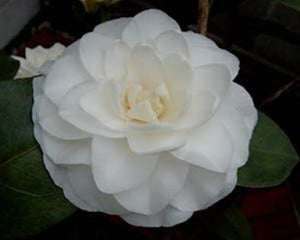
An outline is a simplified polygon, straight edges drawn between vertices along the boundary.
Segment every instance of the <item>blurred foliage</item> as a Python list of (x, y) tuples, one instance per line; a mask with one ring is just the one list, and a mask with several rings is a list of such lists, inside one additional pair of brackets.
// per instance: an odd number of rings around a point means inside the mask
[(18, 61), (13, 59), (14, 58), (10, 58), (7, 56), (1, 51), (0, 52), (0, 81), (9, 80), (14, 78), (19, 68), (19, 63)]
[(1, 53), (0, 58), (0, 124), (0, 220), (0, 239), (10, 239), (19, 238), (37, 233), (59, 222), (73, 213), (75, 209), (64, 197), (61, 190), (55, 186), (49, 177), (42, 161), (42, 154), (33, 136), (33, 125), (31, 120), (32, 102), (32, 79), (27, 79), (13, 80), (18, 69), (18, 64), (10, 58), (6, 57)]
[(290, 7), (298, 11), (300, 11), (300, 1), (298, 0), (274, 0), (281, 3), (282, 3), (282, 4)]

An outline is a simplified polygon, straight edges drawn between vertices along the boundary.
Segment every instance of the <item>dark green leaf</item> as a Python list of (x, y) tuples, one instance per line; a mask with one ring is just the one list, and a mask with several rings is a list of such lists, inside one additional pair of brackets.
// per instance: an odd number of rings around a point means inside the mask
[(1, 51), (0, 52), (0, 81), (7, 80), (12, 80), (15, 76), (16, 75), (19, 68), (19, 62), (7, 56)]
[(25, 80), (1, 81), (0, 85), (0, 169), (0, 239), (17, 238), (37, 233), (57, 223), (67, 217), (74, 212), (74, 207), (65, 200), (60, 190), (53, 185), (42, 163), (42, 156), (38, 146), (33, 137), (33, 129), (31, 121), (32, 93), (32, 82), (30, 78)]
[(300, 1), (298, 0), (274, 0), (277, 2), (283, 3), (282, 4), (287, 6), (297, 11), (300, 11)]
[(253, 239), (252, 232), (248, 223), (248, 221), (244, 214), (240, 211), (239, 207), (233, 205), (224, 210), (213, 223), (211, 223), (211, 229), (214, 234), (226, 240), (249, 240)]
[(250, 155), (247, 164), (240, 169), (238, 173), (238, 185), (245, 187), (269, 187), (278, 185), (284, 181), (289, 175), (291, 171), (298, 161), (298, 156), (296, 152), (288, 138), (278, 125), (263, 113), (259, 113), (259, 119), (251, 140), (250, 147)]

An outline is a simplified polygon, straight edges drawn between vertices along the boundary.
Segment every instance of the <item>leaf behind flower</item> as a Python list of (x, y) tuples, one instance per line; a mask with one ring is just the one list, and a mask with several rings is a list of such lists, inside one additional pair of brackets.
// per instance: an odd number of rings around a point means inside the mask
[(15, 79), (14, 78), (18, 71), (20, 65), (18, 61), (12, 58), (7, 56), (0, 50), (0, 81), (9, 80)]
[(276, 123), (264, 114), (260, 112), (258, 122), (253, 134), (250, 144), (250, 153), (248, 161), (246, 165), (239, 169), (238, 176), (238, 185), (245, 187), (270, 187), (278, 185), (284, 181), (288, 177), (292, 170), (299, 160), (298, 156), (289, 139)]
[(63, 196), (61, 192), (51, 181), (43, 165), (41, 152), (33, 136), (33, 126), (31, 120), (32, 96), (32, 79), (21, 79), (23, 80), (5, 81), (0, 81), (0, 176), (0, 239), (6, 239), (19, 238), (37, 233), (59, 222), (73, 213), (75, 209)]

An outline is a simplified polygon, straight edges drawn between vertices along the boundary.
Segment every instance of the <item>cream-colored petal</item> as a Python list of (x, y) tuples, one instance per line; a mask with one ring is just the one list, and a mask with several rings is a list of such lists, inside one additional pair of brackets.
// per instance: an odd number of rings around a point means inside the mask
[(159, 10), (153, 9), (149, 9), (151, 10), (146, 10), (136, 15), (130, 22), (125, 29), (122, 36), (123, 40), (127, 42), (131, 47), (137, 44), (145, 41), (148, 39), (153, 39), (161, 33), (170, 30), (180, 30), (180, 28), (176, 21), (171, 18), (166, 14)]

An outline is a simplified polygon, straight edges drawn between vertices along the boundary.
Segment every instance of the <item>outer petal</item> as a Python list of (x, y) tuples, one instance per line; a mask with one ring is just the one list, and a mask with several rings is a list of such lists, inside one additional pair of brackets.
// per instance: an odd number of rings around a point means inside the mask
[(179, 25), (171, 18), (160, 10), (150, 9), (152, 10), (147, 10), (140, 13), (135, 16), (128, 25), (125, 29), (123, 33), (123, 38), (128, 44), (132, 46), (140, 42), (145, 41), (150, 38), (154, 38), (161, 33), (170, 30), (180, 30)]
[(43, 131), (40, 126), (36, 124), (34, 129), (34, 133), (35, 137), (39, 143), (43, 153), (48, 155), (52, 159), (54, 163), (66, 165), (71, 164), (80, 164), (89, 165), (91, 157), (90, 155), (91, 149), (91, 144), (89, 139), (79, 140), (63, 140), (50, 135)]
[(126, 215), (122, 215), (121, 218), (122, 218), (127, 222), (131, 224), (136, 226), (149, 227), (170, 227), (186, 221), (187, 220), (193, 215), (193, 212), (183, 211), (181, 211), (171, 206), (167, 206), (166, 208), (159, 212), (155, 214), (151, 215), (147, 215), (131, 213)]
[(68, 167), (63, 167), (55, 164), (48, 158), (44, 156), (44, 160), (46, 167), (55, 183), (62, 188), (67, 199), (76, 206), (87, 211), (99, 211), (110, 214), (124, 214), (128, 212), (118, 204), (112, 195), (108, 195), (103, 193), (98, 190), (93, 180), (91, 172), (90, 167), (81, 165), (72, 166)]
[(76, 128), (65, 121), (58, 115), (58, 109), (56, 105), (44, 94), (43, 95), (42, 86), (43, 84), (35, 82), (39, 81), (43, 82), (43, 79), (36, 79), (33, 85), (34, 91), (34, 104), (32, 114), (34, 123), (39, 123), (43, 128), (46, 131), (54, 136), (64, 139), (68, 139), (72, 140), (77, 139), (88, 138), (90, 135)]
[(202, 91), (206, 91), (212, 94), (218, 98), (219, 102), (221, 102), (226, 94), (232, 82), (231, 79), (230, 74), (227, 68), (223, 65), (211, 64), (213, 65), (207, 65), (199, 67), (195, 69), (194, 70), (193, 85), (193, 89), (201, 90)]
[(112, 195), (105, 194), (98, 189), (94, 181), (90, 167), (77, 165), (78, 166), (73, 166), (68, 168), (67, 172), (67, 176), (69, 180), (70, 185), (73, 191), (81, 200), (90, 205), (95, 209), (102, 212), (110, 214), (123, 214), (127, 212), (124, 208), (119, 205)]
[(234, 154), (233, 163), (231, 164), (231, 168), (236, 168), (241, 166), (245, 164), (248, 158), (249, 152), (249, 146), (250, 140), (252, 133), (247, 126), (241, 114), (231, 106), (223, 104), (218, 111), (215, 117), (216, 121), (221, 122), (228, 130), (230, 134), (233, 141), (234, 149)]
[(235, 83), (230, 87), (228, 94), (225, 99), (224, 105), (234, 106), (235, 109), (243, 116), (246, 123), (250, 131), (251, 132), (252, 132), (257, 122), (258, 117), (257, 112), (254, 105), (251, 97), (245, 89), (241, 86)]
[(89, 204), (81, 200), (72, 190), (66, 175), (66, 168), (60, 165), (57, 165), (52, 162), (51, 158), (47, 157), (49, 156), (44, 155), (43, 158), (45, 166), (47, 170), (55, 184), (61, 188), (62, 188), (64, 194), (67, 199), (73, 204), (81, 209), (88, 211), (96, 211), (96, 209)]
[(89, 81), (79, 85), (71, 89), (66, 95), (62, 101), (59, 111), (59, 113), (62, 118), (78, 128), (91, 134), (93, 134), (110, 137), (121, 137), (125, 135), (118, 131), (114, 131), (109, 129), (102, 124), (95, 118), (86, 112), (80, 107), (79, 102), (82, 96), (83, 95), (88, 92), (95, 88), (98, 88), (98, 84), (92, 81)]
[(191, 59), (191, 63), (193, 67), (197, 67), (210, 64), (222, 64), (226, 66), (229, 70), (231, 75), (231, 79), (233, 79), (237, 76), (239, 69), (239, 61), (234, 55), (227, 51), (222, 49), (205, 48), (197, 47), (195, 46), (190, 53)]
[(180, 192), (173, 201), (172, 205), (179, 209), (183, 211), (195, 211), (206, 208), (210, 206), (220, 199), (218, 196), (221, 192), (224, 187), (226, 178), (226, 173), (218, 173), (207, 170), (199, 167), (194, 166), (190, 168), (184, 186)]
[(40, 124), (44, 130), (56, 137), (61, 138), (66, 140), (70, 140), (81, 139), (90, 137), (90, 134), (79, 129), (64, 120), (56, 113), (57, 114), (43, 119), (40, 122)]
[(216, 172), (226, 172), (230, 168), (231, 164), (234, 154), (234, 148), (230, 133), (222, 124), (219, 124), (215, 121), (210, 120), (208, 123), (201, 127), (191, 130), (187, 144), (177, 150), (173, 151), (172, 154), (178, 158), (184, 160), (188, 162)]
[(189, 31), (187, 32), (183, 32), (182, 34), (186, 41), (188, 46), (189, 52), (192, 52), (195, 47), (200, 48), (211, 48), (216, 49), (218, 48), (216, 44), (210, 39), (208, 38), (204, 35)]
[(90, 33), (88, 33), (83, 36), (80, 41), (79, 51), (81, 60), (84, 66), (87, 71), (94, 79), (99, 81), (100, 80), (105, 78), (104, 67), (105, 51), (112, 46), (115, 40), (111, 37), (98, 34), (94, 32)]
[(120, 39), (125, 28), (128, 25), (132, 18), (119, 18), (109, 21), (105, 22), (99, 25), (94, 28), (94, 32), (95, 32), (104, 36), (112, 37), (118, 39)]
[(92, 169), (94, 178), (97, 185), (100, 190), (107, 193), (115, 193), (128, 190), (136, 187), (144, 182), (150, 175), (154, 171), (158, 158), (157, 156), (149, 155), (138, 155), (129, 150), (126, 140), (118, 140), (100, 137), (96, 137), (93, 139), (92, 150)]
[(170, 54), (177, 54), (184, 58), (188, 59), (189, 57), (189, 52), (187, 44), (184, 38), (181, 33), (180, 33), (176, 31), (172, 30), (170, 31), (164, 32), (157, 36), (155, 40), (155, 45), (159, 52), (164, 57), (165, 57)]
[(90, 79), (90, 77), (83, 68), (78, 55), (74, 52), (73, 54), (65, 56), (57, 60), (52, 67), (47, 76), (45, 81), (44, 90), (47, 96), (57, 105), (58, 105), (65, 94), (74, 86)]
[(163, 209), (175, 196), (181, 189), (184, 183), (186, 175), (190, 166), (182, 161), (177, 160), (169, 154), (161, 154), (159, 162), (156, 169), (152, 175), (150, 179), (140, 186), (134, 189), (121, 193), (115, 194), (115, 197), (119, 203), (127, 209), (134, 212), (148, 215), (156, 213)]

